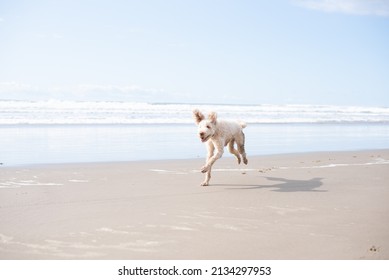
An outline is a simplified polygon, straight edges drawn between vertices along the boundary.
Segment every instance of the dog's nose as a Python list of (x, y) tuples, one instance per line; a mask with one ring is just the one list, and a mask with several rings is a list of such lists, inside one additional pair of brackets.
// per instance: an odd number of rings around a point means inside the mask
[(204, 137), (205, 132), (204, 134), (204, 132), (201, 132), (199, 133), (200, 137)]

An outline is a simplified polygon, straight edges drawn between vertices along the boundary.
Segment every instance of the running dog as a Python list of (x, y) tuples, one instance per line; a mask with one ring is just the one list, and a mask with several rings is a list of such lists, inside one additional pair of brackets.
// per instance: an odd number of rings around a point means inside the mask
[[(201, 141), (207, 144), (207, 148), (208, 152), (207, 156), (206, 163), (201, 169), (201, 173), (206, 173), (204, 182), (200, 185), (208, 187), (211, 176), (211, 169), (216, 160), (222, 157), (224, 151), (224, 147), (228, 145), (229, 152), (235, 156), (239, 165), (242, 158), (243, 163), (247, 165), (248, 161), (246, 157), (245, 146), (245, 137), (243, 130), (247, 125), (243, 122), (236, 122), (217, 119), (217, 115), (215, 112), (211, 112), (207, 119), (197, 108), (193, 112), (193, 116), (198, 127), (198, 135)], [(234, 144), (237, 143), (237, 150), (235, 149)]]

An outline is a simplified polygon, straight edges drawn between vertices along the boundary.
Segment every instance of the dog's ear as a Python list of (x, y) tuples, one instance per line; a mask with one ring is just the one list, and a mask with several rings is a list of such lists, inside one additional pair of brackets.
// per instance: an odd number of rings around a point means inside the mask
[(196, 124), (198, 124), (203, 120), (204, 120), (205, 117), (204, 116), (198, 109), (194, 109), (196, 110), (193, 110), (193, 116), (195, 120)]
[(211, 112), (208, 117), (210, 121), (214, 124), (216, 124), (217, 119), (217, 115), (216, 112)]

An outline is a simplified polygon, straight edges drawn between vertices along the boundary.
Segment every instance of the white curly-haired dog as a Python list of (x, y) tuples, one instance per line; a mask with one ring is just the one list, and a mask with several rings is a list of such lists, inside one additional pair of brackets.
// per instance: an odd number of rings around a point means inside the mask
[[(204, 186), (208, 186), (211, 176), (211, 169), (216, 160), (222, 157), (224, 151), (224, 147), (228, 145), (229, 152), (237, 158), (239, 165), (241, 162), (241, 156), (245, 165), (248, 163), (245, 150), (245, 136), (242, 129), (246, 127), (246, 123), (242, 122), (236, 122), (217, 119), (217, 115), (214, 111), (210, 113), (207, 119), (205, 117), (198, 109), (194, 109), (193, 114), (195, 121), (198, 126), (198, 134), (202, 142), (207, 144), (208, 153), (205, 165), (201, 169), (201, 173), (206, 173), (205, 180), (201, 185)], [(236, 142), (238, 150), (235, 149), (234, 145)]]

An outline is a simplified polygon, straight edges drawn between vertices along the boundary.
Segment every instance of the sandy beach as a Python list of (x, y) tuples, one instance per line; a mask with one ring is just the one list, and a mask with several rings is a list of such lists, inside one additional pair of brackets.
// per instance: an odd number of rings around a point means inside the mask
[(249, 157), (248, 166), (237, 165), (233, 158), (223, 158), (215, 164), (210, 187), (200, 187), (203, 177), (199, 170), (205, 159), (106, 163), (38, 165), (18, 167), (0, 167), (0, 259), (385, 259), (389, 259), (389, 149), (348, 152), (325, 152)]

